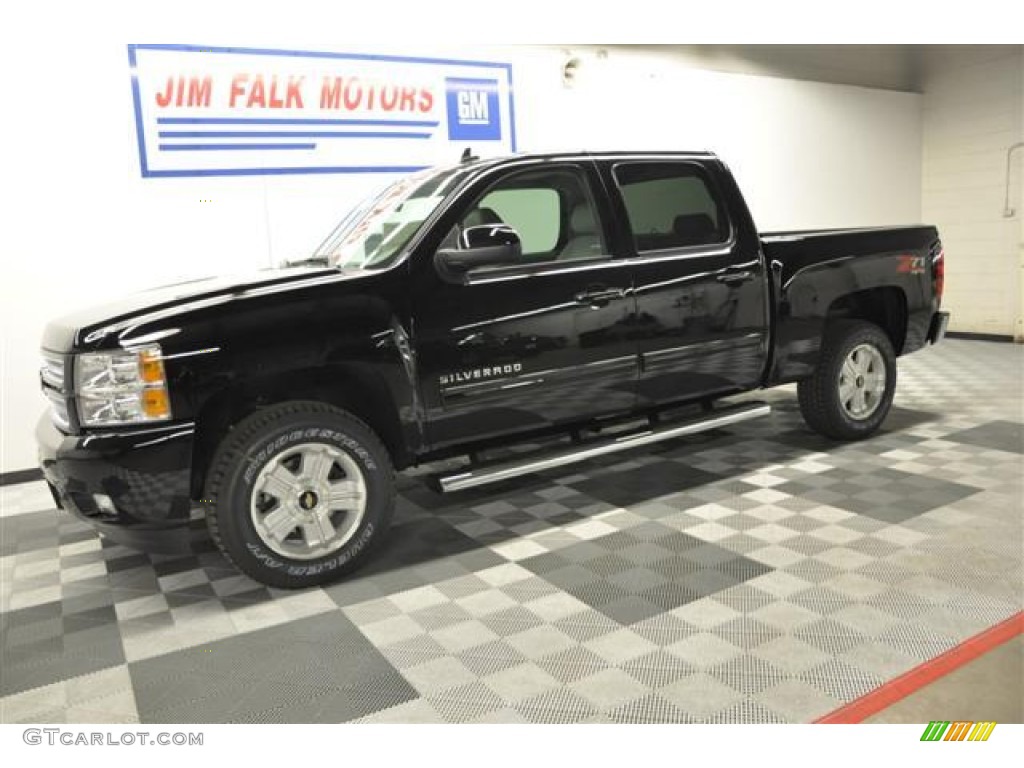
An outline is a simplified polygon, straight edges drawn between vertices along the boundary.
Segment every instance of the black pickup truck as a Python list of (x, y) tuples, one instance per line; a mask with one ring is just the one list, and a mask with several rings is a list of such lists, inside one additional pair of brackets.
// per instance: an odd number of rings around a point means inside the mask
[(57, 503), (120, 542), (164, 551), (184, 546), (191, 517), (204, 513), (215, 542), (239, 569), (270, 586), (301, 587), (334, 579), (360, 563), (388, 528), (395, 500), (394, 469), (465, 455), (466, 466), (433, 477), (441, 491), (457, 490), (765, 415), (769, 406), (754, 401), (718, 408), (713, 401), (749, 390), (797, 381), (800, 408), (809, 427), (836, 440), (862, 439), (877, 430), (890, 408), (897, 376), (896, 358), (942, 339), (949, 316), (939, 310), (944, 276), (943, 250), (933, 226), (759, 234), (728, 167), (713, 155), (696, 153), (575, 153), (465, 162), (404, 177), (350, 212), (308, 261), (242, 278), (204, 280), (156, 289), (54, 321), (45, 330), (41, 380), (52, 407), (37, 427), (41, 466)]

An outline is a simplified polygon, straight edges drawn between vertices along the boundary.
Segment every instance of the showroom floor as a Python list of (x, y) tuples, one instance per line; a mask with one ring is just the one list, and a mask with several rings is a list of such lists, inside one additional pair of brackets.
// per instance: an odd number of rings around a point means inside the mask
[(532, 722), (799, 722), (815, 720), (1022, 610), (1022, 480), (1024, 476), (1024, 346), (949, 339), (938, 347), (901, 360), (896, 404), (881, 435), (864, 443), (836, 445), (807, 432), (800, 419), (791, 387), (763, 394), (776, 410), (768, 419), (461, 494), (437, 496), (414, 477), (405, 479), (393, 534), (373, 562), (342, 584), (296, 593), (267, 589), (236, 574), (203, 538), (194, 557), (150, 556), (101, 541), (90, 529), (55, 510), (39, 482), (2, 487), (2, 667), (0, 721), (101, 722), (527, 721)]

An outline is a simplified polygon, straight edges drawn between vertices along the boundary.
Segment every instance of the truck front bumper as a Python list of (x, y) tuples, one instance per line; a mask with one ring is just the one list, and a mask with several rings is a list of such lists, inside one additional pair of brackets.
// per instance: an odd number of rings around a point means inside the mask
[(40, 466), (57, 505), (83, 520), (117, 543), (154, 552), (183, 552), (192, 550), (190, 483), (194, 425), (190, 423), (131, 429), (123, 432), (87, 435), (65, 435), (54, 426), (48, 415), (44, 415), (37, 426), (36, 433)]
[(927, 338), (932, 344), (936, 344), (943, 339), (946, 333), (950, 316), (950, 312), (942, 312), (940, 311), (933, 314), (930, 325)]

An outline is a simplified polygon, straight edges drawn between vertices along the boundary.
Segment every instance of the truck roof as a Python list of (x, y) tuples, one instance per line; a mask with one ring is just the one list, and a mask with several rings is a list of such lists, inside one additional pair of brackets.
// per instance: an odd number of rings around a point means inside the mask
[(482, 158), (471, 160), (463, 164), (467, 167), (485, 168), (527, 160), (552, 161), (582, 159), (605, 159), (647, 157), (655, 158), (662, 157), (714, 160), (718, 160), (717, 154), (709, 151), (681, 151), (677, 150), (659, 151), (650, 150), (628, 151), (596, 151), (578, 150), (542, 153), (518, 153), (496, 157)]

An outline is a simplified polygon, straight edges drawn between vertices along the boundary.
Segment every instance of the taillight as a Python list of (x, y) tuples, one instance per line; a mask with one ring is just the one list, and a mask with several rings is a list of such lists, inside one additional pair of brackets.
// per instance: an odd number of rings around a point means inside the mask
[(944, 288), (944, 273), (945, 269), (944, 254), (944, 249), (939, 249), (938, 255), (934, 256), (932, 264), (933, 284), (933, 289), (937, 302), (941, 302)]

